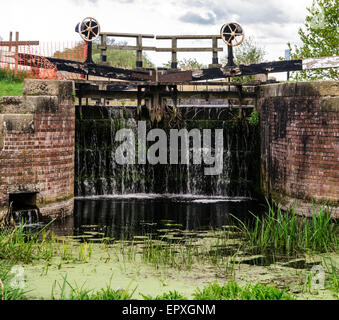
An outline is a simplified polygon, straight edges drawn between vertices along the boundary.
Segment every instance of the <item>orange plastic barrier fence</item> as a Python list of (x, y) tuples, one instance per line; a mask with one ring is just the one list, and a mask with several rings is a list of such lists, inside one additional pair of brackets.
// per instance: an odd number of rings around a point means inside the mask
[(13, 72), (17, 77), (22, 78), (51, 79), (77, 79), (82, 78), (82, 75), (65, 72), (59, 72), (55, 66), (46, 58), (51, 57), (75, 61), (86, 61), (87, 44), (83, 42), (65, 42), (63, 43), (40, 43), (40, 46), (22, 45), (18, 46), (18, 53), (15, 52), (15, 48), (6, 46), (0, 46), (0, 69), (4, 70), (8, 72)]

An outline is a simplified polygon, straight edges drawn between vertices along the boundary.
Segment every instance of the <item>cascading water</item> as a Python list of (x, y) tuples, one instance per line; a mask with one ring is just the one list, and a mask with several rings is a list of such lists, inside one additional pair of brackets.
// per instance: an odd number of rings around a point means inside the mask
[[(179, 108), (184, 120), (184, 127), (189, 131), (193, 129), (223, 129), (224, 144), (223, 159), (223, 170), (221, 174), (213, 176), (204, 176), (205, 165), (194, 165), (191, 158), (190, 165), (180, 164), (154, 165), (148, 164), (122, 165), (116, 164), (115, 151), (121, 143), (115, 141), (117, 131), (123, 128), (130, 129), (137, 134), (137, 117), (136, 110), (132, 108), (94, 107), (87, 106), (77, 110), (76, 137), (75, 192), (77, 196), (112, 195), (140, 193), (165, 194), (190, 194), (194, 195), (251, 197), (255, 195), (255, 190), (259, 180), (258, 174), (259, 150), (258, 127), (243, 120), (235, 119), (233, 113), (228, 109), (215, 107), (205, 108)], [(153, 128), (148, 120), (147, 125), (147, 131)], [(171, 129), (164, 125), (162, 128), (167, 132)]]
[(27, 227), (40, 224), (40, 213), (38, 208), (37, 207), (35, 208), (30, 208), (13, 210), (12, 213), (14, 221), (17, 225), (22, 223), (25, 227)]

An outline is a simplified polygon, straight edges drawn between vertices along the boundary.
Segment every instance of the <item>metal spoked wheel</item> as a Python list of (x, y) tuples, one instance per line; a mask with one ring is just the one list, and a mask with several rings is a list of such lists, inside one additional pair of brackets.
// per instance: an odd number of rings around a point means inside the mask
[(225, 24), (221, 29), (221, 37), (224, 42), (229, 46), (234, 47), (234, 46), (238, 46), (244, 41), (245, 37), (245, 35), (242, 28), (238, 23), (232, 22), (231, 23)]
[(91, 17), (87, 17), (81, 22), (79, 30), (79, 33), (82, 39), (87, 42), (92, 42), (98, 38), (100, 34), (100, 25), (97, 20)]

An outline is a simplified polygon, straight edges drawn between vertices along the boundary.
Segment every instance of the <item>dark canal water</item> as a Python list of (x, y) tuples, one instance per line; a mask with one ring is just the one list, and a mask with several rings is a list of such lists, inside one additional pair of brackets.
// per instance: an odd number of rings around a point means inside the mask
[(190, 232), (191, 237), (198, 236), (202, 232), (209, 230), (218, 230), (234, 224), (231, 214), (243, 221), (248, 220), (250, 216), (249, 211), (259, 215), (264, 208), (255, 199), (239, 197), (234, 198), (193, 196), (159, 195), (142, 195), (134, 194), (121, 196), (106, 196), (82, 198), (75, 198), (75, 204), (74, 217), (69, 217), (63, 220), (55, 222), (51, 228), (58, 236), (82, 236), (86, 241), (108, 237), (117, 240), (131, 240), (152, 234), (155, 238), (170, 233), (174, 238), (177, 232), (179, 238), (183, 232)]

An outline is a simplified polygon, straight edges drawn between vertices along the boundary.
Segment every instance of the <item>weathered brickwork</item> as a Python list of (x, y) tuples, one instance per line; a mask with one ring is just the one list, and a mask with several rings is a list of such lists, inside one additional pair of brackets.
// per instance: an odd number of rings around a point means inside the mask
[(266, 193), (287, 206), (291, 206), (297, 203), (304, 212), (312, 213), (311, 203), (329, 203), (334, 206), (333, 213), (339, 216), (339, 82), (324, 82), (291, 83), (262, 86), (259, 91), (258, 107), (260, 108), (261, 120), (261, 134), (262, 144), (261, 149), (263, 187)]
[(57, 81), (25, 80), (24, 97), (5, 97), (0, 100), (0, 215), (7, 210), (10, 194), (23, 193), (37, 193), (37, 204), (42, 214), (53, 216), (72, 214), (73, 209), (74, 179), (75, 111), (72, 94), (74, 85), (69, 81)]

